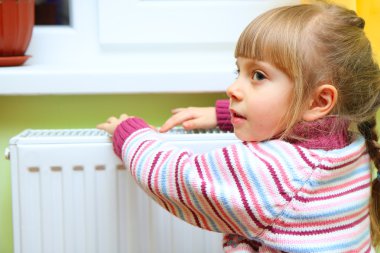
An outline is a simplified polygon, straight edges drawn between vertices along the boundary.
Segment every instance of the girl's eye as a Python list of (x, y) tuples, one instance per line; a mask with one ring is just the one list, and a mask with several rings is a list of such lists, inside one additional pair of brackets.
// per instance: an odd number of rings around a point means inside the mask
[(257, 81), (263, 80), (266, 79), (266, 76), (262, 73), (258, 71), (255, 71), (253, 74), (253, 79)]

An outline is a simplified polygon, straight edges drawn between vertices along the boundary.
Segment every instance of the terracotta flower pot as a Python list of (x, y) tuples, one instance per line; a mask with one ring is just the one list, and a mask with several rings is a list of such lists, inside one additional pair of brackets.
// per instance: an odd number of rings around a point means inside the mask
[(34, 23), (34, 0), (0, 0), (0, 66), (15, 66), (23, 64), (27, 60), (29, 56), (25, 55), (27, 49), (31, 39)]

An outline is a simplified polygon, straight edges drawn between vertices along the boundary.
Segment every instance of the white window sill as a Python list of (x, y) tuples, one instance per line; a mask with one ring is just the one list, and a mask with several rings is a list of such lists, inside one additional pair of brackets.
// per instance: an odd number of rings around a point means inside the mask
[(31, 56), (24, 65), (15, 67), (0, 67), (0, 95), (46, 95), (55, 94), (59, 95), (70, 94), (114, 94), (139, 93), (218, 92), (224, 91), (234, 78), (235, 60), (233, 56), (233, 45), (202, 46), (196, 45), (136, 45), (128, 46), (118, 45), (104, 46), (99, 44), (96, 35), (96, 26), (91, 26), (83, 32), (80, 28), (62, 27), (38, 27), (34, 29), (31, 43), (26, 54)]
[(139, 71), (113, 66), (68, 66), (29, 64), (28, 61), (24, 66), (0, 68), (0, 95), (50, 95), (55, 94), (59, 95), (70, 94), (112, 94), (116, 93), (120, 94), (125, 93), (176, 93), (209, 92), (223, 92), (233, 79), (232, 69), (224, 71), (219, 69), (211, 70), (184, 70), (178, 69), (172, 72), (168, 70), (163, 69)]

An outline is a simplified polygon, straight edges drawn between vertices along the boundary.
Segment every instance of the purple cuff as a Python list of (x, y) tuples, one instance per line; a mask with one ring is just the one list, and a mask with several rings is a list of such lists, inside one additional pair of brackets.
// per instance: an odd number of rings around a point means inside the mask
[(113, 148), (115, 153), (118, 157), (122, 159), (121, 155), (122, 149), (122, 147), (126, 139), (134, 132), (140, 129), (146, 128), (149, 127), (147, 123), (143, 120), (139, 118), (134, 117), (126, 120), (119, 124), (115, 130), (114, 134), (113, 135)]
[(218, 128), (224, 131), (233, 131), (233, 126), (231, 123), (231, 118), (229, 108), (229, 100), (225, 99), (226, 100), (217, 100), (215, 105), (216, 111), (217, 121)]

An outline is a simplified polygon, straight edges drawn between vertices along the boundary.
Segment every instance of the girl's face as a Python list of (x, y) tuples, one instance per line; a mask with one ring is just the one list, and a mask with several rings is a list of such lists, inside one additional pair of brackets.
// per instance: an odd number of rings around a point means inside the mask
[(237, 60), (238, 76), (236, 80), (227, 90), (227, 94), (230, 99), (230, 105), (231, 121), (234, 127), (234, 131), (237, 137), (244, 141), (261, 141), (266, 140), (278, 135), (285, 130), (285, 126), (284, 117), (288, 111), (291, 105), (290, 96), (293, 91), (294, 84), (285, 73), (275, 67), (267, 62), (261, 61), (257, 61), (248, 58), (238, 57)]

